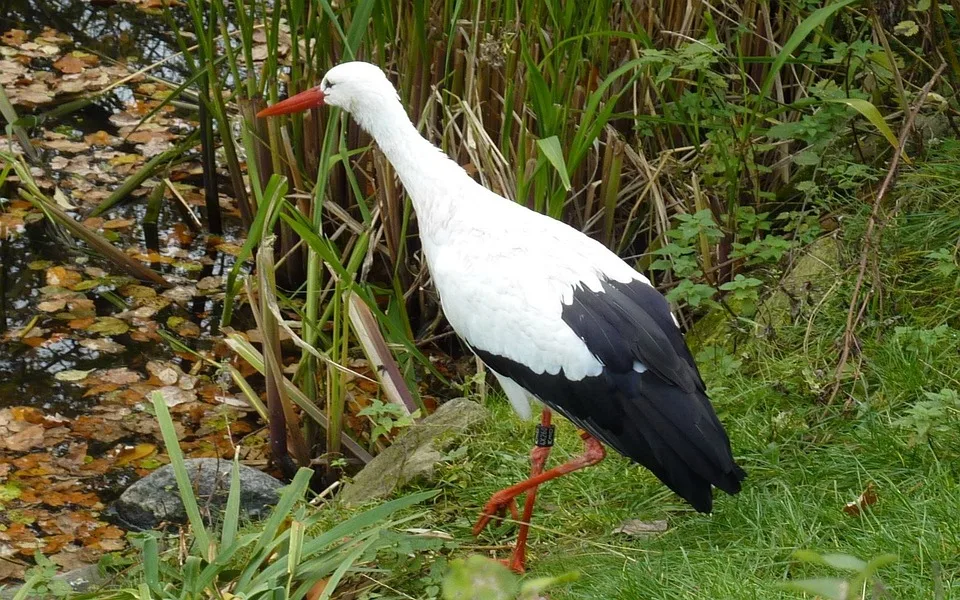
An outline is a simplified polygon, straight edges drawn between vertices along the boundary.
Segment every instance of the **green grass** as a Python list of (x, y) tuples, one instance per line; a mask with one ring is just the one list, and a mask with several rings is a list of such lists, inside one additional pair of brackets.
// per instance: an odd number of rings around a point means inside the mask
[[(804, 573), (791, 568), (791, 554), (798, 549), (849, 553), (866, 559), (887, 552), (899, 555), (898, 563), (881, 575), (896, 597), (933, 597), (933, 563), (940, 562), (948, 590), (952, 582), (960, 593), (960, 500), (956, 467), (925, 448), (909, 451), (901, 443), (902, 436), (879, 414), (863, 420), (832, 417), (813, 429), (799, 424), (824, 410), (816, 405), (803, 410), (775, 390), (746, 376), (725, 380), (726, 389), (714, 395), (721, 417), (728, 426), (738, 458), (750, 474), (737, 497), (718, 496), (713, 516), (700, 515), (687, 508), (646, 471), (615, 455), (595, 467), (541, 487), (529, 555), (532, 576), (557, 575), (570, 570), (580, 570), (581, 580), (551, 598), (756, 598), (797, 597), (777, 587), (790, 574)], [(487, 495), (525, 476), (532, 425), (520, 423), (501, 399), (488, 402), (495, 415), (486, 429), (469, 439), (470, 457), (448, 467), (466, 488), (447, 487), (443, 509), (455, 518), (433, 524), (467, 540), (470, 526)], [(668, 518), (669, 530), (656, 538), (641, 540), (610, 534), (623, 520)], [(841, 509), (863, 491), (868, 482), (875, 482), (880, 500), (861, 516), (849, 516)], [(569, 424), (560, 425), (553, 461), (564, 460), (579, 451), (577, 436)], [(504, 529), (483, 535), (481, 543), (510, 541), (512, 534)], [(776, 425), (783, 410), (790, 411), (793, 427)], [(955, 458), (960, 439), (955, 433), (952, 443)], [(825, 433), (829, 439), (819, 443), (810, 438)]]

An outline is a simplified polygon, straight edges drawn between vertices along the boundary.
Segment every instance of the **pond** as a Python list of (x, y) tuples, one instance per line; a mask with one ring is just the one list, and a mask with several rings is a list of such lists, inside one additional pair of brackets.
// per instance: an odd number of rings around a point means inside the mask
[[(232, 457), (239, 447), (247, 464), (265, 464), (265, 433), (221, 367), (229, 363), (256, 382), (256, 374), (229, 351), (219, 330), (226, 274), (233, 266), (244, 234), (233, 199), (220, 193), (225, 235), (206, 235), (195, 224), (203, 219), (203, 171), (196, 153), (188, 153), (132, 193), (132, 200), (91, 218), (91, 213), (114, 189), (152, 158), (174, 146), (196, 124), (185, 107), (165, 106), (143, 124), (141, 120), (160, 105), (165, 89), (154, 79), (137, 77), (53, 119), (48, 112), (124, 78), (134, 69), (174, 55), (176, 43), (154, 3), (11, 0), (0, 18), (0, 84), (20, 115), (40, 117), (27, 124), (40, 158), (23, 172), (47, 198), (126, 255), (159, 272), (170, 285), (166, 288), (138, 281), (49, 220), (19, 192), (27, 183), (11, 169), (0, 187), (0, 558), (0, 585), (22, 577), (38, 549), (64, 569), (89, 564), (126, 547), (125, 534), (105, 516), (109, 504), (125, 486), (166, 462), (149, 399), (159, 391), (174, 415), (184, 452), (191, 457)], [(163, 186), (155, 239), (151, 241), (146, 195)], [(151, 73), (159, 79), (181, 79), (176, 59)], [(0, 149), (9, 159), (21, 153), (16, 141), (3, 137)], [(241, 333), (253, 326), (243, 309), (231, 325)], [(11, 163), (0, 160), (0, 174)]]

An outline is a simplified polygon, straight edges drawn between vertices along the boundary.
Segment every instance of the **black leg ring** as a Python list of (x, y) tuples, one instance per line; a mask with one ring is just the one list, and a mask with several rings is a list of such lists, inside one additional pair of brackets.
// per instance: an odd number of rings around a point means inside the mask
[(555, 425), (550, 425), (545, 427), (541, 424), (537, 424), (535, 434), (535, 445), (538, 447), (551, 447), (554, 445), (555, 431)]

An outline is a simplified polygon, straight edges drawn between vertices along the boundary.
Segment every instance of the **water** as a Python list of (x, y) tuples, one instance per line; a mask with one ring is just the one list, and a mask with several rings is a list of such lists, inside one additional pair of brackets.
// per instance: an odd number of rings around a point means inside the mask
[[(48, 261), (56, 265), (97, 266), (115, 275), (119, 271), (80, 248), (65, 244), (45, 221), (28, 225), (23, 233), (3, 241), (0, 250), (0, 338), (24, 327), (40, 315), (39, 325), (50, 330), (48, 341), (38, 348), (16, 341), (0, 342), (0, 406), (34, 406), (45, 411), (76, 416), (96, 401), (83, 398), (84, 388), (68, 382), (57, 381), (54, 376), (59, 371), (123, 367), (142, 372), (148, 360), (178, 360), (166, 344), (137, 342), (127, 334), (111, 337), (126, 349), (118, 354), (108, 354), (80, 346), (84, 334), (70, 331), (65, 322), (53, 322), (36, 308), (46, 279), (44, 271), (28, 268), (34, 261)], [(0, 15), (0, 32), (16, 27), (35, 35), (47, 27), (72, 36), (76, 48), (125, 61), (135, 67), (165, 59), (179, 50), (165, 18), (146, 14), (130, 4), (99, 0), (78, 3), (74, 0), (5, 0), (6, 9)], [(45, 122), (42, 127), (81, 135), (103, 130), (116, 135), (117, 129), (108, 120), (132, 96), (129, 89), (121, 87), (55, 123)], [(169, 316), (182, 316), (200, 327), (200, 336), (186, 342), (198, 349), (207, 348), (219, 322), (220, 303), (200, 297), (183, 307), (173, 304), (153, 317), (162, 324)], [(194, 281), (208, 275), (222, 275), (232, 266), (233, 258), (207, 248), (204, 236), (197, 236), (186, 249), (188, 255), (178, 260), (204, 264), (199, 274), (164, 265), (154, 265), (159, 272)], [(141, 225), (145, 210), (143, 201), (134, 199), (131, 204), (109, 212), (108, 218), (132, 217), (138, 224), (121, 235), (116, 247), (144, 246)], [(160, 240), (166, 240), (181, 216), (166, 203), (161, 218)], [(98, 317), (113, 314), (119, 311), (103, 294), (90, 291), (86, 295), (94, 300)], [(183, 80), (182, 64), (174, 59), (153, 74), (171, 80)], [(239, 222), (226, 219), (227, 239), (235, 239), (241, 234)], [(6, 190), (0, 189), (0, 199), (17, 197), (9, 184)], [(49, 161), (56, 153), (44, 150), (44, 161)], [(50, 69), (52, 65), (34, 64), (31, 69)], [(133, 152), (133, 145), (122, 145), (117, 150)], [(200, 185), (199, 175), (188, 183)], [(174, 11), (182, 18), (185, 11)]]

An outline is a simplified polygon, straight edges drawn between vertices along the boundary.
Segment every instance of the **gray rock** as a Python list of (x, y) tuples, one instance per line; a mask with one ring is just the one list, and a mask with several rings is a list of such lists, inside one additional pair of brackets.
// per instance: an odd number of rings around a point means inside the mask
[(417, 478), (432, 478), (435, 466), (442, 460), (441, 452), (449, 448), (458, 436), (463, 434), (488, 416), (488, 410), (476, 402), (463, 398), (457, 398), (444, 403), (433, 413), (413, 425), (358, 473), (351, 482), (345, 485), (339, 496), (345, 503), (354, 504), (389, 495), (397, 488)]
[[(101, 574), (97, 565), (88, 565), (63, 573), (58, 574), (53, 577), (54, 582), (62, 582), (69, 586), (73, 592), (84, 592), (101, 585), (108, 580)], [(23, 587), (18, 585), (0, 590), (0, 600), (11, 600)], [(27, 595), (28, 598), (37, 598), (37, 593), (32, 593)], [(46, 597), (53, 597), (49, 593)]]
[[(186, 523), (187, 517), (178, 490), (172, 466), (167, 464), (129, 487), (113, 505), (117, 517), (127, 528), (140, 530), (151, 529), (162, 523)], [(217, 520), (227, 499), (232, 461), (212, 458), (186, 459), (187, 471), (202, 512), (207, 519)], [(276, 478), (244, 465), (240, 465), (241, 503), (241, 514), (255, 518), (264, 515), (279, 499), (278, 490), (285, 485)]]

